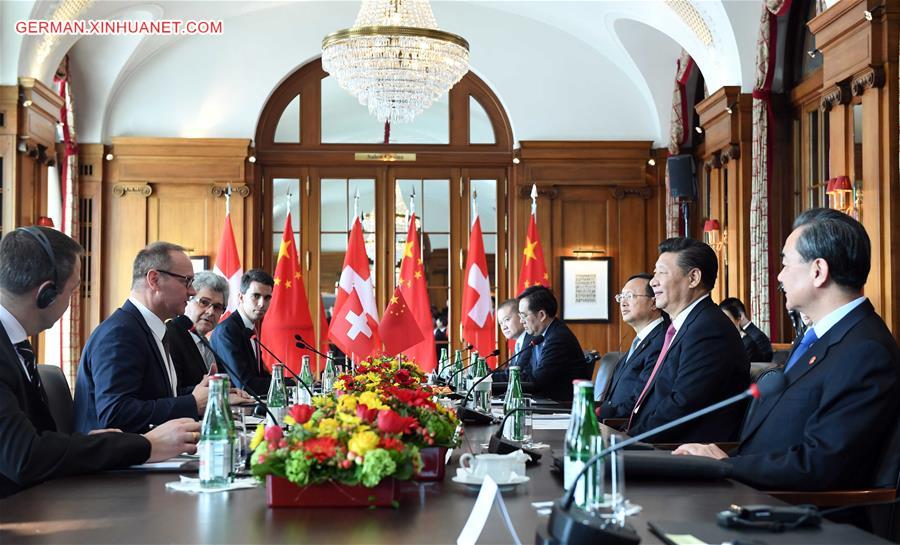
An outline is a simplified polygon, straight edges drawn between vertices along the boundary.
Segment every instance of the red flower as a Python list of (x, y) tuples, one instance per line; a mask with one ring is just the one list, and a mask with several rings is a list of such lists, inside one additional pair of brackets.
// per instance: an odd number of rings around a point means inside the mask
[(411, 376), (408, 370), (404, 369), (400, 369), (395, 373), (394, 377), (397, 382), (402, 385), (408, 385), (411, 380)]
[(389, 437), (384, 437), (381, 441), (380, 446), (385, 449), (399, 451), (397, 452), (402, 452), (404, 448), (403, 442), (396, 438), (387, 436)]
[(265, 440), (271, 444), (276, 443), (283, 438), (283, 432), (280, 426), (270, 426), (266, 428), (264, 436)]
[(311, 417), (314, 411), (314, 410), (309, 404), (304, 404), (300, 405), (292, 405), (289, 410), (289, 415), (294, 419), (297, 424), (305, 424)]
[(323, 462), (328, 459), (334, 457), (336, 453), (337, 441), (334, 437), (318, 437), (309, 439), (303, 442), (303, 446), (306, 451), (320, 462)]
[(356, 411), (356, 415), (361, 419), (366, 422), (373, 422), (376, 418), (378, 414), (378, 409), (370, 409), (364, 404), (361, 403), (357, 405)]
[(389, 433), (405, 433), (418, 422), (414, 417), (402, 417), (391, 409), (384, 409), (378, 412), (377, 423), (378, 427), (382, 432)]

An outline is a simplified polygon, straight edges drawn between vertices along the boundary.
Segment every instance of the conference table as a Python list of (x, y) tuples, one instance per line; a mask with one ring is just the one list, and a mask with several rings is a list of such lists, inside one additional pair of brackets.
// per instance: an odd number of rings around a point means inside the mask
[[(229, 543), (430, 544), (455, 543), (469, 515), (478, 493), (451, 481), (461, 452), (480, 451), (494, 427), (468, 427), (463, 445), (454, 451), (444, 482), (402, 484), (399, 508), (273, 509), (266, 507), (264, 487), (196, 495), (166, 490), (165, 483), (179, 479), (178, 473), (119, 471), (53, 480), (0, 500), (0, 543), (41, 543), (114, 544), (143, 543)], [(714, 526), (716, 513), (733, 504), (780, 504), (776, 499), (732, 480), (697, 482), (662, 482), (631, 480), (626, 487), (626, 495), (632, 503), (642, 506), (642, 513), (628, 519), (646, 545), (664, 542), (648, 528), (648, 521), (667, 522), (674, 528), (686, 523)], [(547, 519), (531, 503), (557, 500), (563, 493), (561, 477), (551, 470), (551, 457), (548, 449), (540, 462), (527, 470), (529, 481), (502, 495), (522, 543), (535, 543), (535, 529), (546, 528)], [(735, 543), (760, 544), (807, 544), (852, 543), (858, 545), (889, 543), (854, 527), (826, 522), (820, 528), (778, 534), (754, 532), (729, 534)], [(514, 543), (495, 505), (478, 543)], [(563, 431), (535, 430), (535, 439), (561, 452)]]

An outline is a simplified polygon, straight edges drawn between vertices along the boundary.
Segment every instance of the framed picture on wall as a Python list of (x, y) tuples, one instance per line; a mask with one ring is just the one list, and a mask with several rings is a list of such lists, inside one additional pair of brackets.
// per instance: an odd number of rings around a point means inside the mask
[(610, 321), (610, 302), (612, 296), (610, 292), (610, 282), (611, 258), (606, 257), (596, 258), (580, 258), (563, 256), (561, 260), (561, 291), (560, 296), (561, 302), (560, 315), (565, 322), (579, 322), (604, 323)]
[(191, 256), (190, 258), (194, 273), (202, 271), (209, 271), (209, 256)]

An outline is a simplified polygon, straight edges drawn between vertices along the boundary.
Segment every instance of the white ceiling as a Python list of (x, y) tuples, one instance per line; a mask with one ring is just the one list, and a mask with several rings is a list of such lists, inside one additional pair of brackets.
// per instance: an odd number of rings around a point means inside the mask
[[(681, 49), (686, 49), (698, 64), (711, 91), (725, 85), (740, 85), (746, 93), (753, 88), (756, 34), (762, 5), (759, 0), (693, 0), (693, 5), (710, 29), (714, 43), (706, 47), (667, 3), (661, 0), (507, 1), (436, 1), (431, 2), (440, 28), (465, 36), (471, 47), (471, 68), (497, 93), (511, 120), (515, 140), (653, 140), (657, 146), (666, 146), (675, 64)], [(187, 1), (94, 1), (83, 19), (127, 19), (224, 20), (223, 36), (64, 36), (41, 58), (38, 36), (21, 37), (12, 30), (15, 20), (49, 18), (60, 2), (3, 0), (0, 6), (0, 84), (13, 84), (18, 76), (33, 76), (48, 82), (62, 57), (69, 52), (79, 136), (81, 142), (108, 142), (115, 136), (253, 137), (260, 112), (272, 90), (294, 70), (318, 56), (324, 34), (353, 25), (359, 1), (239, 2)], [(407, 130), (420, 139), (435, 129), (425, 116)], [(336, 101), (351, 116), (365, 115), (365, 110), (353, 100)]]

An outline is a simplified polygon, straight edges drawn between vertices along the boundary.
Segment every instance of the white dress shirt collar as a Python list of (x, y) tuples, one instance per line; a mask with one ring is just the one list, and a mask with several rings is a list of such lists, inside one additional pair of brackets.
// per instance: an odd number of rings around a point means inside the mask
[(693, 309), (703, 300), (710, 297), (709, 293), (707, 292), (693, 302), (687, 307), (680, 312), (677, 316), (672, 318), (672, 324), (676, 332), (679, 330)]

